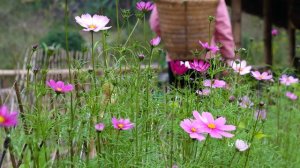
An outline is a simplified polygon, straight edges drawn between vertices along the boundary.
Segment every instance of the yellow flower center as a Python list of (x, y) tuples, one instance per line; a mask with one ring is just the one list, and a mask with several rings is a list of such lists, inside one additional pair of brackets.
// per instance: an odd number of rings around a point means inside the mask
[(57, 86), (56, 91), (61, 92), (62, 90), (63, 89), (58, 87)]
[(2, 116), (0, 116), (0, 123), (1, 123), (5, 122), (5, 118)]
[(93, 24), (91, 25), (89, 25), (88, 28), (93, 29), (95, 29), (97, 26)]
[(207, 125), (209, 126), (208, 127), (212, 129), (215, 129), (216, 128), (215, 124), (211, 123)]
[(124, 124), (118, 124), (118, 126), (117, 124), (118, 128), (122, 129), (123, 127), (124, 129)]
[(195, 128), (191, 128), (192, 133), (193, 132), (196, 132), (198, 130)]

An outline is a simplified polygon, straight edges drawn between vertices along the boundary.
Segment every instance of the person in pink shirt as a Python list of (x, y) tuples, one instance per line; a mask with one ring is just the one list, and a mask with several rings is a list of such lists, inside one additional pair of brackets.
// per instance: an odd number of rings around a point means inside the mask
[[(220, 49), (221, 54), (223, 58), (225, 61), (229, 60), (234, 59), (234, 46), (235, 48), (232, 32), (231, 24), (230, 19), (225, 1), (226, 0), (220, 0), (216, 10), (215, 19), (215, 31), (211, 40), (211, 45), (215, 45), (216, 43), (220, 43), (223, 45)], [(174, 76), (178, 75), (182, 75), (188, 73), (187, 71), (190, 71), (185, 67), (180, 65), (178, 60), (173, 60), (167, 55), (167, 59), (169, 67), (169, 79), (170, 83), (171, 83), (175, 82), (175, 78)], [(159, 23), (159, 17), (158, 13), (157, 8), (158, 7), (154, 6), (150, 18), (150, 27), (159, 37), (161, 34)]]

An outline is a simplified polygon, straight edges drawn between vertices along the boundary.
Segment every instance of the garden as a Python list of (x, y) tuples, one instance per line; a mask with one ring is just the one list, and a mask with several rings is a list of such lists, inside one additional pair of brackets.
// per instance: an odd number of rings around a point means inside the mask
[[(167, 34), (161, 25), (161, 32), (157, 32), (151, 22), (154, 10), (160, 1), (136, 1), (128, 5), (118, 0), (114, 2), (104, 1), (98, 4), (88, 3), (100, 7), (72, 12), (76, 3), (67, 0), (58, 2), (61, 6), (60, 28), (43, 33), (43, 37), (35, 44), (21, 44), (30, 46), (21, 65), (24, 71), (15, 80), (10, 80), (10, 93), (0, 97), (0, 168), (54, 167), (140, 167), (163, 168), (234, 167), (300, 167), (299, 98), (300, 94), (299, 71), (282, 61), (285, 56), (280, 48), (285, 39), (285, 35), (275, 27), (271, 32), (276, 53), (274, 66), (262, 65), (259, 57), (259, 42), (250, 39), (246, 48), (228, 47), (232, 54), (228, 57), (224, 56), (223, 49), (226, 45), (214, 41), (214, 26), (219, 22), (218, 16), (209, 16), (204, 18), (207, 41), (198, 38), (193, 44), (197, 48), (190, 52), (190, 59), (175, 59), (169, 54), (178, 47), (170, 45), (170, 38), (179, 36)], [(170, 83), (170, 70), (174, 79)], [(169, 78), (164, 77), (169, 73)], [(158, 12), (165, 8), (161, 7)]]

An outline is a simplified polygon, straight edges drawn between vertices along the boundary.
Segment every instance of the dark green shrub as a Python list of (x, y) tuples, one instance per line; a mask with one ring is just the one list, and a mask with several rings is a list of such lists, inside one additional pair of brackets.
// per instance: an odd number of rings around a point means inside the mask
[[(40, 40), (41, 44), (44, 43), (48, 46), (56, 45), (56, 46), (58, 45), (63, 48), (66, 49), (65, 33), (64, 30), (51, 30), (45, 37)], [(85, 42), (85, 41), (81, 35), (76, 31), (70, 31), (68, 34), (69, 51), (81, 51), (82, 46)]]

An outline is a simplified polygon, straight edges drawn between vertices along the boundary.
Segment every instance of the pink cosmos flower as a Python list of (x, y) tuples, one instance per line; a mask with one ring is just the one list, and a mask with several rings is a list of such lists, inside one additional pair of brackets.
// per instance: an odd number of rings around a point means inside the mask
[(239, 75), (244, 75), (250, 73), (250, 71), (252, 67), (253, 66), (247, 66), (247, 62), (244, 60), (241, 61), (237, 60), (235, 61), (230, 61), (229, 64), (233, 69), (235, 72), (241, 74)]
[(243, 96), (240, 101), (239, 105), (243, 108), (249, 108), (253, 106), (254, 105), (252, 101), (250, 100), (248, 96)]
[(203, 132), (200, 125), (196, 122), (193, 120), (188, 119), (184, 119), (180, 124), (181, 128), (183, 128), (188, 134), (189, 132), (189, 134), (192, 139), (196, 139), (200, 141), (204, 140), (205, 138), (201, 133)]
[(217, 53), (219, 51), (219, 47), (217, 46), (211, 46), (207, 43), (209, 42), (206, 42), (204, 43), (199, 40), (199, 43), (201, 46), (203, 48), (207, 51), (212, 51), (210, 52), (214, 54)]
[(141, 1), (136, 4), (136, 8), (140, 11), (145, 12), (151, 11), (154, 7), (152, 3), (150, 2), (145, 2)]
[(207, 62), (202, 60), (198, 60), (194, 59), (194, 61), (190, 63), (190, 65), (191, 69), (195, 70), (202, 73), (202, 72), (206, 72), (209, 67), (210, 67), (210, 63)]
[(202, 90), (203, 91), (197, 90), (196, 92), (198, 95), (207, 96), (209, 95), (211, 91), (209, 90), (211, 89), (206, 88)]
[(66, 84), (65, 86), (64, 82), (60, 81), (55, 82), (55, 81), (51, 79), (52, 80), (47, 81), (46, 84), (50, 87), (57, 93), (64, 93), (69, 92), (73, 90), (73, 85), (69, 84)]
[(170, 68), (171, 68), (173, 73), (176, 75), (182, 75), (188, 71), (188, 68), (184, 65), (186, 64), (182, 64), (181, 61), (176, 60), (174, 61), (170, 61)]
[(298, 81), (298, 78), (294, 78), (293, 76), (288, 76), (286, 74), (282, 75), (279, 79), (281, 84), (283, 84), (287, 86), (292, 85), (290, 84), (298, 83), (299, 79)]
[(105, 27), (108, 23), (111, 20), (107, 18), (109, 17), (98, 15), (96, 15), (96, 14), (92, 16), (89, 14), (84, 14), (80, 16), (82, 17), (76, 16), (75, 18), (76, 22), (83, 27), (84, 27), (83, 31), (92, 31), (97, 32), (101, 30), (106, 30), (111, 28), (111, 26), (107, 27)]
[(292, 100), (295, 100), (299, 97), (298, 96), (291, 92), (286, 92), (285, 96), (286, 94), (286, 98), (287, 97)]
[(229, 131), (233, 131), (237, 128), (235, 126), (231, 125), (225, 125), (226, 121), (227, 120), (223, 117), (220, 117), (215, 120), (214, 119), (211, 113), (207, 112), (202, 112), (202, 115), (200, 115), (196, 110), (195, 112), (194, 110), (193, 115), (196, 119), (196, 121), (201, 127), (202, 131), (207, 133), (213, 138), (222, 138), (223, 136), (229, 138), (233, 137), (234, 135), (230, 133), (227, 132)]
[(277, 29), (273, 28), (271, 32), (272, 36), (276, 36), (280, 33), (279, 32)]
[(259, 120), (260, 119), (261, 120), (265, 120), (266, 118), (267, 113), (265, 109), (261, 109), (263, 110), (257, 110), (254, 114), (254, 118), (255, 120)]
[(16, 112), (8, 112), (8, 110), (6, 106), (4, 105), (0, 107), (0, 127), (12, 127), (17, 125), (18, 123), (18, 113)]
[(212, 84), (212, 80), (204, 80), (203, 84), (205, 87), (220, 88), (225, 88), (226, 86), (226, 82), (222, 80), (218, 80), (217, 79), (213, 80), (213, 82)]
[(154, 47), (159, 45), (161, 41), (161, 38), (158, 36), (150, 40), (150, 45)]
[(119, 120), (114, 117), (112, 119), (112, 123), (115, 129), (120, 130), (129, 130), (133, 128), (134, 126), (134, 124), (129, 121), (131, 120), (127, 119), (122, 119), (124, 118), (119, 119)]
[(103, 123), (99, 123), (95, 125), (95, 127), (96, 131), (100, 132), (104, 130), (105, 126)]
[(273, 78), (272, 75), (267, 72), (260, 73), (259, 71), (251, 71), (252, 76), (256, 79), (259, 80), (271, 80)]

